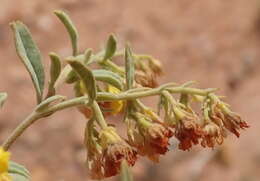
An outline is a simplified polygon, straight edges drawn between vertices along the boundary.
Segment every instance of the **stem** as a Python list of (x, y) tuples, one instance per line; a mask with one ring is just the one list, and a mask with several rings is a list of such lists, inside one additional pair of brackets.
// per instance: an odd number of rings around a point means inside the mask
[(7, 139), (4, 143), (3, 142), (2, 148), (7, 151), (10, 147), (21, 134), (31, 125), (39, 118), (39, 115), (37, 113), (33, 112), (19, 125), (18, 126)]
[(96, 120), (102, 129), (103, 129), (107, 128), (107, 124), (105, 120), (102, 112), (97, 102), (95, 100), (92, 105), (92, 107)]
[[(18, 126), (4, 142), (2, 146), (4, 150), (8, 150), (11, 146), (17, 139), (17, 138), (21, 136), (25, 130), (29, 127), (36, 121), (51, 114), (56, 112), (67, 108), (81, 105), (85, 105), (88, 100), (86, 96), (82, 96), (65, 101), (49, 107), (44, 110), (40, 112), (33, 111), (26, 119), (21, 122)], [(207, 89), (203, 90), (194, 88), (179, 87), (169, 88), (168, 86), (162, 85), (160, 87), (143, 91), (130, 93), (122, 92), (123, 93), (116, 94), (101, 92), (97, 94), (97, 101), (105, 101), (124, 100), (128, 100), (140, 98), (149, 96), (160, 95), (163, 90), (165, 89), (172, 93), (187, 93), (197, 95), (206, 96), (212, 92), (216, 89)], [(96, 101), (93, 105), (93, 108), (97, 117), (96, 118), (102, 128), (107, 127), (106, 123), (104, 119), (101, 111)]]

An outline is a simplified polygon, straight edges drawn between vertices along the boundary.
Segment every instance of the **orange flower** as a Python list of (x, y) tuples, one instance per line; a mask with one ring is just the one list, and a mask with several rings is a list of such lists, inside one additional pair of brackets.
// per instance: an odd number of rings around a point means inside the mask
[(215, 121), (217, 125), (221, 127), (225, 127), (228, 130), (234, 134), (238, 137), (240, 136), (239, 130), (247, 128), (249, 128), (249, 126), (246, 122), (242, 120), (240, 116), (230, 110), (229, 109), (224, 103), (220, 102), (221, 103), (215, 103), (212, 107), (212, 112), (211, 116), (213, 121)]
[(203, 134), (200, 123), (199, 122), (199, 118), (195, 113), (191, 112), (187, 112), (188, 110), (186, 111), (177, 107), (175, 107), (174, 110), (176, 117), (177, 121), (175, 126), (175, 136), (180, 142), (178, 147), (182, 150), (190, 150), (193, 145), (197, 145), (199, 143), (199, 139), (201, 138)]
[(138, 153), (143, 156), (145, 155), (150, 159), (153, 161), (158, 162), (159, 160), (159, 155), (163, 155), (164, 154), (169, 150), (168, 148), (170, 144), (169, 145), (169, 140), (173, 135), (172, 131), (161, 124), (157, 123), (150, 122), (144, 118), (139, 118), (138, 121), (138, 130), (139, 131), (135, 130), (129, 136), (129, 140), (130, 144), (134, 146), (138, 149)]
[(122, 161), (125, 160), (127, 161), (129, 166), (134, 166), (135, 163), (137, 159), (137, 152), (124, 142), (122, 142), (124, 141), (109, 145), (105, 150), (103, 156), (104, 169), (105, 173), (104, 172), (105, 177), (108, 177), (113, 176), (119, 173), (120, 171), (120, 166)]
[(209, 122), (205, 124), (203, 128), (203, 137), (201, 143), (202, 146), (204, 147), (208, 147), (212, 148), (214, 147), (216, 143), (220, 145), (223, 143), (225, 136), (226, 138), (226, 134), (225, 130), (218, 126), (214, 123), (213, 122)]
[(128, 162), (128, 165), (133, 166), (135, 163), (137, 159), (137, 152), (131, 147), (118, 135), (113, 127), (109, 127), (101, 131), (100, 136), (100, 143), (102, 147), (102, 164), (104, 171), (104, 176), (107, 177), (113, 176), (119, 173), (120, 171), (120, 166), (122, 161), (125, 160)]

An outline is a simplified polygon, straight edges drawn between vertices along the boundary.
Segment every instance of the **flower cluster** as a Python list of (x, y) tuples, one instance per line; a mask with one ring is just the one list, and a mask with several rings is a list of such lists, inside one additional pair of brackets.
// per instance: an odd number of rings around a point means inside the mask
[[(132, 101), (132, 110), (126, 121), (127, 125), (127, 139), (121, 138), (114, 127), (109, 127), (105, 129), (98, 130), (92, 127), (89, 132), (92, 132), (87, 140), (88, 160), (88, 165), (93, 179), (98, 179), (108, 177), (115, 175), (120, 171), (120, 163), (125, 159), (131, 167), (134, 165), (137, 159), (137, 155), (144, 156), (155, 162), (159, 162), (159, 157), (169, 151), (170, 141), (171, 138), (176, 138), (179, 142), (178, 148), (182, 150), (190, 150), (192, 146), (200, 144), (203, 147), (207, 147), (214, 148), (218, 144), (222, 144), (226, 136), (228, 131), (239, 137), (239, 130), (249, 127), (247, 123), (241, 119), (238, 115), (230, 110), (227, 104), (221, 101), (219, 97), (212, 93), (207, 95), (201, 100), (202, 106), (202, 111), (201, 115), (195, 112), (187, 102), (184, 104), (181, 100), (177, 101), (169, 92), (163, 90), (162, 97), (163, 99), (162, 104), (164, 108), (164, 119), (162, 120), (160, 116), (144, 105), (138, 100)], [(114, 110), (122, 106), (119, 104), (115, 104)]]
[[(25, 130), (39, 119), (49, 116), (56, 112), (69, 107), (76, 107), (86, 118), (85, 138), (84, 142), (87, 152), (87, 166), (93, 179), (101, 179), (113, 176), (120, 172), (121, 163), (126, 163), (130, 166), (134, 166), (139, 156), (145, 156), (155, 162), (159, 162), (159, 157), (169, 151), (170, 139), (175, 139), (179, 141), (178, 148), (182, 150), (189, 150), (195, 145), (212, 148), (223, 143), (229, 131), (239, 138), (241, 130), (249, 127), (247, 123), (237, 114), (230, 110), (230, 106), (223, 102), (220, 97), (214, 94), (215, 89), (199, 89), (190, 87), (191, 82), (181, 85), (174, 83), (168, 83), (158, 86), (157, 77), (162, 75), (161, 62), (148, 55), (134, 54), (128, 44), (121, 50), (117, 50), (117, 43), (114, 35), (110, 35), (104, 49), (98, 52), (88, 48), (82, 55), (78, 49), (78, 31), (67, 14), (61, 11), (54, 11), (57, 16), (65, 26), (70, 37), (72, 48), (72, 55), (64, 58), (65, 62), (61, 62), (60, 56), (54, 53), (50, 53), (51, 62), (48, 89), (45, 97), (45, 71), (41, 61), (41, 54), (28, 29), (22, 22), (16, 21), (11, 24), (15, 39), (17, 52), (30, 74), (34, 85), (38, 104), (33, 111), (11, 134), (3, 143), (3, 149), (0, 148), (0, 181), (10, 181), (11, 179), (8, 174), (8, 162), (10, 154), (4, 151), (8, 149)], [(58, 86), (64, 83), (73, 84), (75, 97), (68, 100), (64, 96), (57, 94)], [(157, 113), (142, 103), (141, 98), (157, 95), (160, 99)], [(118, 127), (122, 128), (122, 124), (114, 121), (115, 125), (110, 124), (105, 120), (120, 113), (124, 114), (122, 122), (125, 126), (127, 135), (122, 136), (118, 132)], [(14, 170), (14, 174), (30, 178), (28, 172), (20, 166), (14, 165), (19, 170)], [(201, 109), (201, 113), (195, 112), (190, 102), (196, 99)], [(0, 93), (0, 108), (8, 95), (4, 93)], [(121, 63), (117, 64), (115, 60), (124, 60), (124, 67)], [(172, 94), (180, 94), (179, 100)], [(11, 176), (12, 165), (11, 163), (9, 170)], [(159, 116), (162, 111), (163, 116)], [(67, 65), (62, 67), (63, 63)]]
[(8, 165), (9, 163), (10, 153), (5, 151), (1, 148), (0, 149), (0, 181), (11, 181), (11, 177), (8, 174)]

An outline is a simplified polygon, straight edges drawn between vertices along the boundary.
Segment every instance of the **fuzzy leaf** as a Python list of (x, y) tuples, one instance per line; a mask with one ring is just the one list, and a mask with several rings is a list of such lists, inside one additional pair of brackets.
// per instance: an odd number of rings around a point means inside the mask
[(103, 60), (105, 60), (109, 59), (113, 56), (116, 51), (117, 43), (116, 44), (116, 39), (114, 35), (110, 35), (108, 40), (106, 46), (105, 54)]
[(7, 98), (7, 93), (0, 93), (0, 109), (2, 107)]
[[(71, 70), (68, 74), (66, 78), (65, 82), (69, 84), (76, 82), (78, 79), (79, 81), (79, 78), (74, 70)], [(88, 64), (91, 59), (90, 59), (92, 55), (92, 49), (87, 49), (84, 54), (83, 64), (86, 65)]]
[[(112, 85), (120, 90), (124, 89), (123, 88), (123, 82), (120, 76), (119, 76), (115, 73), (107, 70), (101, 69), (97, 70), (93, 70), (92, 72), (96, 81), (101, 81)], [(71, 71), (68, 77), (69, 79), (66, 80), (66, 83), (70, 83), (68, 84), (74, 83), (79, 80), (79, 77), (75, 71), (72, 72)]]
[(117, 74), (113, 72), (107, 70), (101, 69), (97, 70), (93, 70), (93, 74), (95, 78), (95, 80), (100, 81), (102, 81), (108, 83), (112, 85), (120, 90), (124, 89), (123, 88), (123, 82), (120, 76)]
[(91, 70), (90, 70), (84, 65), (80, 62), (75, 60), (68, 60), (68, 62), (81, 79), (85, 88), (87, 91), (88, 96), (89, 100), (89, 103), (94, 103), (92, 102), (96, 99), (97, 91), (96, 84), (94, 76)]
[(126, 161), (124, 159), (121, 164), (120, 180), (121, 181), (133, 181), (133, 178), (131, 173), (130, 172), (129, 166), (128, 165)]
[(54, 53), (51, 53), (49, 54), (51, 62), (50, 71), (50, 79), (49, 86), (48, 90), (47, 97), (50, 97), (56, 94), (56, 91), (54, 86), (56, 82), (60, 75), (61, 71), (61, 63), (60, 59), (58, 55)]
[(30, 174), (28, 170), (23, 166), (12, 161), (9, 162), (9, 167), (8, 172), (11, 177), (12, 177), (12, 181), (29, 181), (30, 179)]
[(37, 46), (33, 40), (29, 30), (28, 29), (22, 22), (17, 21), (12, 23), (11, 22), (11, 27), (14, 33), (15, 39), (16, 49), (19, 56), (29, 72), (35, 88), (36, 90), (38, 104), (40, 101), (41, 103), (44, 86), (44, 78), (45, 80), (44, 69), (41, 60), (41, 55), (39, 50)]
[(125, 62), (126, 78), (126, 86), (127, 90), (132, 88), (133, 87), (134, 79), (135, 69), (133, 57), (132, 52), (129, 46), (130, 45), (126, 45), (125, 52)]
[(61, 102), (67, 99), (66, 98), (65, 96), (58, 95), (54, 95), (56, 96), (52, 96), (43, 101), (38, 105), (37, 106), (35, 110), (39, 112), (43, 111), (44, 109), (48, 107), (48, 105), (52, 103), (57, 101), (61, 101)]
[(57, 11), (54, 11), (54, 13), (60, 20), (64, 25), (66, 29), (69, 34), (71, 41), (73, 53), (73, 56), (76, 56), (78, 52), (78, 32), (75, 26), (70, 18), (65, 12), (59, 10), (55, 10)]

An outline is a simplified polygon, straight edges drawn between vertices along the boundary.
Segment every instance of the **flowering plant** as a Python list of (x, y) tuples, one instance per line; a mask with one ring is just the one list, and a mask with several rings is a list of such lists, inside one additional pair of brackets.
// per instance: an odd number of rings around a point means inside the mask
[[(121, 180), (133, 180), (127, 167), (134, 166), (139, 157), (144, 156), (155, 162), (159, 162), (159, 157), (169, 151), (170, 139), (175, 139), (179, 140), (178, 148), (182, 150), (189, 150), (195, 145), (212, 148), (223, 143), (229, 131), (239, 137), (241, 129), (248, 128), (248, 124), (241, 119), (239, 115), (231, 110), (230, 106), (215, 94), (216, 88), (204, 89), (192, 88), (193, 81), (181, 85), (174, 83), (158, 85), (156, 78), (162, 74), (161, 62), (151, 56), (133, 53), (128, 43), (123, 49), (118, 50), (115, 35), (110, 35), (103, 50), (95, 54), (90, 48), (83, 53), (79, 53), (78, 46), (78, 32), (68, 15), (61, 11), (55, 11), (55, 14), (65, 26), (71, 39), (72, 51), (72, 56), (62, 58), (54, 52), (49, 54), (51, 62), (50, 71), (50, 78), (47, 89), (45, 89), (45, 72), (42, 64), (40, 52), (27, 27), (19, 21), (12, 22), (11, 27), (14, 34), (17, 53), (24, 64), (30, 75), (36, 92), (37, 106), (17, 127), (3, 143), (0, 149), (0, 181), (21, 180), (30, 180), (29, 172), (22, 166), (14, 162), (9, 161), (10, 154), (8, 150), (23, 133), (29, 127), (38, 120), (50, 116), (56, 112), (67, 108), (76, 107), (86, 118), (85, 136), (84, 143), (87, 153), (86, 165), (89, 170), (92, 179), (101, 179), (121, 173)], [(110, 124), (106, 121), (116, 114), (124, 114), (122, 122), (126, 127), (127, 136), (124, 137), (118, 133), (118, 126)], [(74, 86), (75, 98), (69, 99), (57, 93), (57, 88), (65, 83)], [(140, 98), (158, 96), (160, 99), (157, 112), (144, 104)], [(201, 108), (201, 114), (194, 111), (191, 101), (197, 103)], [(7, 97), (7, 93), (0, 93), (0, 105), (2, 106)], [(117, 64), (115, 60), (124, 60), (124, 66)], [(174, 94), (180, 97), (173, 96)]]

